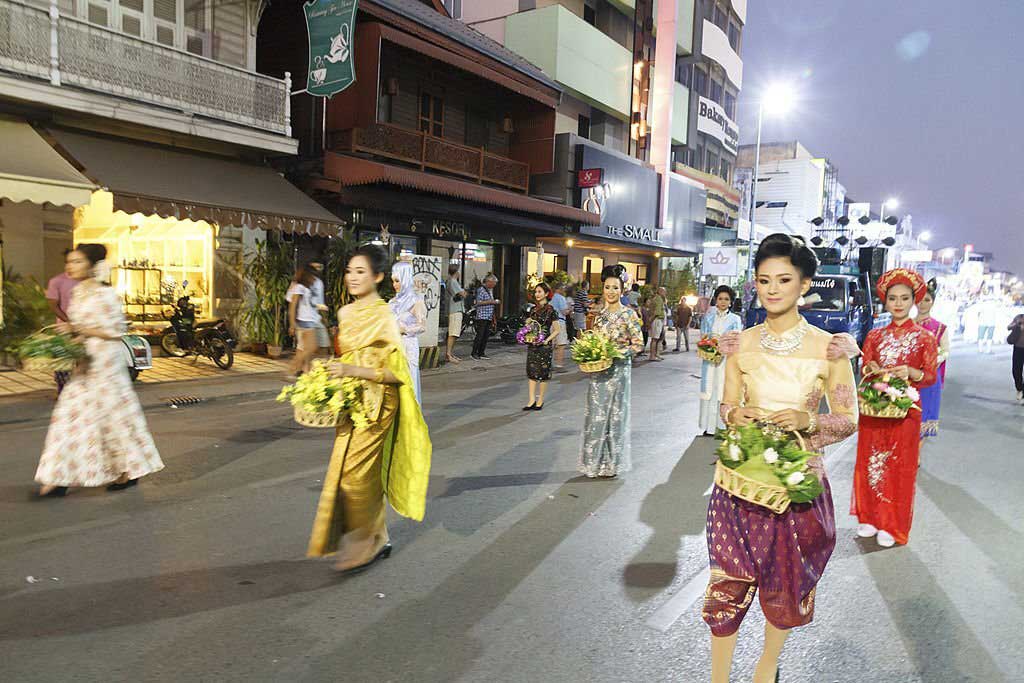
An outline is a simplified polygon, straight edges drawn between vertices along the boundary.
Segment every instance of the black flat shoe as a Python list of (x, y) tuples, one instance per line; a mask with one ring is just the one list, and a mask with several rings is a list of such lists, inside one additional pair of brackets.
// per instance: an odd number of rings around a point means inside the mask
[(386, 543), (369, 562), (346, 570), (339, 570), (339, 575), (344, 576), (350, 576), (362, 573), (381, 560), (386, 559), (391, 555), (393, 547), (390, 543)]
[(127, 489), (136, 486), (138, 482), (137, 478), (131, 479), (121, 483), (112, 483), (105, 488), (109, 491), (119, 491)]
[(41, 500), (47, 498), (56, 498), (65, 497), (68, 493), (70, 487), (64, 486), (57, 486), (44, 495), (37, 492), (32, 496), (32, 500)]

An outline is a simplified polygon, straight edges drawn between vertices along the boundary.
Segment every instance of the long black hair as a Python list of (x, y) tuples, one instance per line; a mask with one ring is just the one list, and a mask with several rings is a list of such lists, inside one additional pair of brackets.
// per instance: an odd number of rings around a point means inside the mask
[(770, 258), (788, 258), (794, 266), (801, 274), (803, 278), (813, 278), (817, 271), (818, 259), (814, 252), (806, 245), (802, 239), (783, 233), (775, 233), (768, 236), (761, 242), (754, 259), (755, 272), (762, 262)]

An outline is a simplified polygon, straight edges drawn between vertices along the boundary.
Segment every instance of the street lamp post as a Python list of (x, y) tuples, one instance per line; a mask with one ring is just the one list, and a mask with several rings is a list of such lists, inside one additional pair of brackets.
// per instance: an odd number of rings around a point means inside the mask
[(756, 223), (755, 219), (757, 202), (757, 190), (763, 117), (767, 106), (769, 113), (784, 114), (792, 104), (793, 94), (789, 86), (785, 84), (774, 84), (764, 90), (758, 104), (757, 128), (755, 150), (755, 157), (751, 177), (751, 187), (749, 212), (750, 232), (748, 239), (748, 259), (746, 272), (748, 280), (752, 278), (753, 262), (753, 249), (756, 232)]
[(753, 245), (756, 232), (756, 224), (755, 220), (757, 187), (758, 178), (764, 104), (763, 98), (758, 105), (757, 130), (756, 134), (755, 155), (751, 178), (751, 186), (749, 216), (750, 227), (748, 237), (748, 261), (746, 270), (747, 280), (752, 279)]

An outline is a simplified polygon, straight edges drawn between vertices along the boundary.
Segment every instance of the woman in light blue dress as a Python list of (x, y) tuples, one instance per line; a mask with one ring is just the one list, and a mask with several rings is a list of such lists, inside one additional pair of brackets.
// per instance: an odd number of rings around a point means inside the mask
[(631, 358), (644, 348), (640, 319), (635, 311), (621, 303), (627, 275), (622, 265), (607, 266), (602, 272), (603, 288), (602, 298), (603, 308), (597, 315), (592, 329), (611, 339), (624, 357), (613, 361), (612, 367), (602, 372), (591, 373), (586, 402), (582, 446), (578, 464), (578, 470), (588, 477), (613, 477), (631, 468), (630, 447)]
[(426, 328), (426, 307), (422, 296), (416, 292), (412, 264), (402, 260), (392, 267), (392, 279), (396, 295), (388, 304), (397, 322), (409, 368), (409, 372), (414, 384), (416, 399), (422, 406), (419, 360), (419, 344), (418, 337)]
[[(717, 429), (724, 429), (725, 425), (719, 413), (719, 407), (723, 396), (725, 380), (725, 361), (715, 365), (706, 360), (702, 362), (699, 424), (701, 432), (705, 435), (714, 435)], [(741, 318), (731, 311), (737, 294), (730, 287), (723, 285), (716, 289), (712, 301), (714, 307), (709, 309), (704, 315), (701, 321), (701, 337), (712, 337), (720, 340), (728, 332), (742, 332), (743, 327)]]

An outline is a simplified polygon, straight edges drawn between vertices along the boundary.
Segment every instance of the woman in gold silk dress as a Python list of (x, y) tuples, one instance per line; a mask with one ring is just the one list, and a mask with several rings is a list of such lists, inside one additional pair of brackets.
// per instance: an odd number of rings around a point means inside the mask
[(358, 248), (349, 260), (345, 276), (348, 291), (356, 300), (338, 310), (340, 361), (331, 362), (332, 373), (340, 377), (355, 377), (363, 382), (363, 405), (371, 424), (359, 430), (347, 419), (337, 427), (335, 443), (325, 478), (307, 555), (317, 557), (338, 553), (336, 570), (355, 573), (390, 555), (391, 549), (386, 524), (386, 502), (400, 514), (417, 521), (423, 520), (432, 447), (415, 393), (397, 324), (387, 304), (379, 297), (377, 287), (386, 275), (387, 255), (372, 244)]

